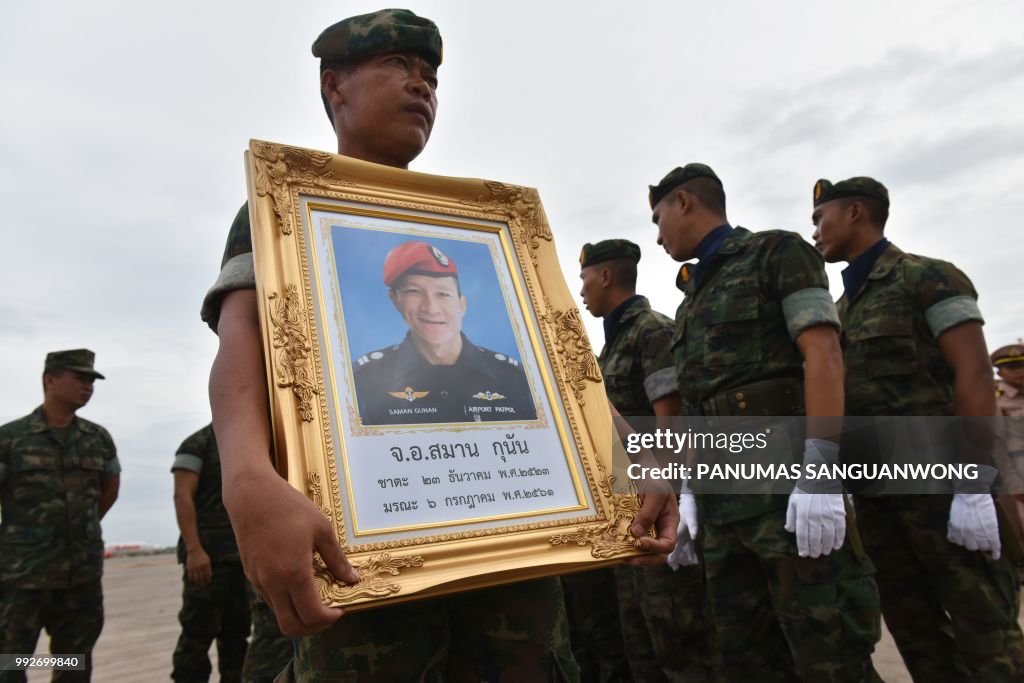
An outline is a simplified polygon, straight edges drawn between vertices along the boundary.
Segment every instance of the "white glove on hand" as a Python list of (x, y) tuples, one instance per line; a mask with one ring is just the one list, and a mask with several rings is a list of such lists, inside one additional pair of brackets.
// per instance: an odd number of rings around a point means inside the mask
[(683, 480), (679, 496), (679, 504), (680, 520), (677, 530), (677, 538), (675, 548), (668, 556), (667, 563), (673, 570), (677, 570), (681, 567), (699, 564), (699, 559), (696, 552), (695, 545), (699, 527), (695, 497), (685, 481)]
[[(811, 479), (805, 478), (798, 482), (789, 498), (785, 528), (789, 532), (796, 533), (799, 556), (815, 558), (826, 555), (842, 547), (846, 530), (846, 514), (843, 502), (843, 486), (841, 480), (815, 477)], [(806, 476), (809, 464), (819, 468), (824, 465), (834, 465), (838, 463), (838, 445), (831, 441), (816, 439), (806, 439), (803, 465)]]
[(950, 511), (947, 539), (951, 542), (971, 550), (977, 550), (989, 553), (994, 561), (1001, 557), (1001, 543), (994, 501), (991, 494), (991, 489), (997, 474), (996, 468), (979, 464), (977, 480), (963, 480), (954, 482), (954, 495)]

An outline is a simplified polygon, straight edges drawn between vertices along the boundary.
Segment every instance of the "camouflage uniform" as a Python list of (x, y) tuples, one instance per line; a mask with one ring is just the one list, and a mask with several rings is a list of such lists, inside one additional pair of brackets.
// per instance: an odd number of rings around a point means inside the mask
[[(856, 508), (866, 550), (878, 568), (877, 579), (885, 621), (912, 676), (918, 681), (1020, 681), (1024, 676), (1024, 640), (1017, 622), (1018, 598), (1015, 572), (1006, 554), (999, 561), (947, 541), (951, 494), (908, 496), (856, 496)], [(847, 415), (859, 416), (951, 415), (953, 403), (953, 373), (938, 347), (938, 335), (964, 321), (981, 321), (974, 288), (965, 275), (949, 263), (906, 253), (889, 244), (876, 260), (862, 289), (844, 294), (837, 304), (843, 328)], [(857, 456), (846, 448), (846, 458)]]
[[(703, 566), (684, 566), (675, 571), (663, 564), (656, 567), (616, 567), (623, 632), (634, 679), (643, 681), (703, 682), (717, 680), (716, 643), (709, 615), (705, 611)], [(652, 402), (678, 392), (674, 363), (670, 352), (673, 324), (671, 319), (651, 309), (646, 297), (638, 297), (629, 303), (612, 336), (600, 353), (599, 359), (609, 399), (623, 416), (653, 416)]]
[(249, 602), (249, 609), (252, 629), (242, 672), (242, 683), (272, 683), (278, 675), (289, 665), (293, 655), (292, 640), (281, 634), (274, 612), (258, 594), (247, 580), (246, 585)]
[[(187, 438), (176, 452), (172, 470), (184, 470), (200, 475), (194, 497), (197, 528), (201, 546), (210, 557), (212, 578), (209, 584), (201, 587), (189, 578), (187, 570), (183, 572), (182, 606), (178, 616), (182, 630), (173, 654), (173, 669), (171, 677), (174, 681), (204, 682), (209, 679), (211, 668), (208, 651), (212, 642), (216, 639), (220, 681), (240, 681), (250, 625), (244, 573), (231, 526), (221, 498), (221, 481), (219, 456), (212, 425), (208, 425)], [(183, 538), (179, 537), (177, 552), (178, 562), (185, 567), (187, 552)]]
[[(561, 588), (557, 579), (543, 579), (348, 614), (322, 634), (294, 639), (295, 657), (285, 679), (304, 682), (334, 680), (385, 681), (428, 680), (479, 681), (578, 680), (578, 670), (572, 656)], [(404, 10), (387, 10), (346, 20), (326, 29), (314, 44), (314, 54), (326, 64), (402, 50), (418, 53), (436, 67), (441, 62), (441, 40), (435, 24)], [(221, 299), (230, 291), (255, 288), (248, 209), (242, 206), (229, 233), (220, 275), (203, 302), (202, 318), (216, 331)]]
[[(854, 554), (849, 545), (819, 558), (799, 557), (795, 536), (784, 529), (787, 495), (756, 494), (702, 495), (697, 490), (707, 591), (728, 680), (740, 681), (878, 681), (869, 657), (880, 635), (877, 591), (870, 561)], [(739, 406), (752, 414), (803, 415), (803, 358), (794, 340), (810, 326), (838, 325), (820, 255), (795, 233), (722, 227), (723, 242), (717, 252), (701, 260), (699, 278), (684, 264), (677, 282), (686, 295), (677, 312), (672, 347), (685, 416), (722, 415), (727, 395), (744, 394)], [(684, 179), (687, 168), (674, 171), (651, 190), (651, 207)], [(789, 451), (779, 455), (779, 462), (800, 462), (803, 434), (793, 437)], [(708, 167), (696, 164), (698, 175), (717, 178)]]
[[(40, 407), (27, 416), (0, 427), (0, 653), (33, 653), (43, 626), (50, 635), (50, 651), (54, 654), (85, 654), (86, 671), (54, 671), (54, 682), (89, 681), (91, 674), (91, 652), (103, 626), (102, 586), (103, 548), (98, 510), (102, 479), (119, 475), (120, 467), (112, 437), (103, 427), (77, 416), (67, 429), (50, 428)], [(0, 672), (0, 682), (25, 681), (24, 671)]]

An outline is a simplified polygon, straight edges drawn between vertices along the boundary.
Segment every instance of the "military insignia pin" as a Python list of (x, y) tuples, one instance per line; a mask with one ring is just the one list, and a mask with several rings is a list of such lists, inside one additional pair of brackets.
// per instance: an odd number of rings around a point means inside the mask
[(449, 265), (449, 261), (448, 257), (435, 246), (430, 247), (432, 253), (434, 257), (442, 267), (446, 267)]
[(418, 399), (426, 397), (431, 392), (427, 391), (416, 391), (411, 387), (407, 387), (401, 392), (388, 392), (392, 397), (412, 402)]
[(475, 398), (481, 400), (491, 401), (504, 399), (506, 397), (500, 393), (489, 391), (480, 391), (472, 396)]

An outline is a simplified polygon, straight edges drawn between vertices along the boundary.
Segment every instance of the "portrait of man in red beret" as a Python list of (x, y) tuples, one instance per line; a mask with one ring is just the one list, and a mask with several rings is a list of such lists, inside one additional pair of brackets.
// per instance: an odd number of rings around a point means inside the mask
[[(470, 305), (461, 283), (459, 264), (443, 250), (445, 240), (408, 239), (390, 249), (383, 261), (383, 281), (390, 303), (407, 327), (405, 337), (399, 342), (363, 354), (354, 359), (353, 372), (359, 416), (364, 425), (483, 422), (536, 420), (537, 412), (525, 370), (516, 354), (488, 349), (472, 342), (463, 329), (463, 322)], [(487, 302), (481, 308), (498, 309)]]

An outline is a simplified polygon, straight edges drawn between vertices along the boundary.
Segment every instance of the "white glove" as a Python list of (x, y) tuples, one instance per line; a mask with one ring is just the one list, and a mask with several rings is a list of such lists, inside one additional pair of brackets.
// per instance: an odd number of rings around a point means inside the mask
[(995, 467), (980, 465), (978, 479), (969, 481), (963, 480), (954, 482), (954, 494), (949, 517), (947, 538), (951, 542), (971, 550), (977, 550), (989, 553), (994, 561), (1001, 557), (1001, 543), (994, 501), (990, 492), (997, 474)]
[(785, 528), (789, 532), (796, 533), (799, 556), (815, 558), (826, 555), (842, 547), (846, 530), (846, 514), (843, 502), (843, 486), (841, 480), (825, 478), (806, 478), (812, 465), (819, 469), (824, 465), (834, 465), (838, 463), (838, 445), (831, 441), (816, 439), (806, 439), (803, 463), (805, 478), (798, 482), (790, 496), (787, 510)]
[(695, 543), (699, 528), (695, 496), (683, 480), (679, 496), (679, 506), (680, 520), (677, 530), (677, 538), (675, 548), (668, 556), (667, 563), (673, 570), (677, 570), (682, 566), (689, 566), (699, 564), (699, 559), (696, 552)]

